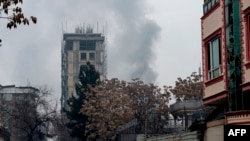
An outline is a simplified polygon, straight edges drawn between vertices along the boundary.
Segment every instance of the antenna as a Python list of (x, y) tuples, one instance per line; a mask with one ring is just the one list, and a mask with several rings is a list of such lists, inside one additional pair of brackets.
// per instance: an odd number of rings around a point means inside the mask
[(67, 31), (67, 20), (66, 22), (66, 33)]
[(198, 70), (199, 72), (199, 78), (201, 82), (202, 73), (201, 72), (201, 64)]
[(98, 20), (97, 22), (97, 34), (98, 32)]
[(30, 86), (30, 82), (28, 78), (27, 81), (27, 86)]

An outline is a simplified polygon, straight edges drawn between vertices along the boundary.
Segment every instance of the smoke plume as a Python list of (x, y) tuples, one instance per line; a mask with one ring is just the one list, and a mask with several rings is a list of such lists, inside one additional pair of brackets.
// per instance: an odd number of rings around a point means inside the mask
[(140, 78), (146, 82), (153, 82), (157, 79), (157, 74), (154, 70), (153, 67), (155, 59), (153, 44), (158, 37), (160, 31), (160, 27), (153, 21), (146, 17), (146, 13), (148, 12), (148, 8), (144, 0), (128, 0), (124, 1), (113, 1), (114, 19), (116, 26), (116, 31), (118, 32), (113, 31), (112, 27), (109, 27), (109, 30), (116, 34), (114, 39), (114, 43), (110, 49), (108, 56), (110, 57), (108, 61), (110, 71), (108, 73), (115, 76), (116, 75), (126, 80), (130, 80), (134, 78)]

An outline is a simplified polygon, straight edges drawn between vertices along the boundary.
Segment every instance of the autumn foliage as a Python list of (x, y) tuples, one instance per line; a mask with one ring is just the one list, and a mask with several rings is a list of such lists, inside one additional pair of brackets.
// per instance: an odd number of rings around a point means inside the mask
[(191, 75), (184, 79), (183, 79), (179, 77), (175, 83), (175, 85), (174, 87), (170, 86), (166, 87), (167, 91), (175, 96), (177, 100), (187, 100), (191, 98), (198, 98), (198, 99), (202, 98), (203, 88), (202, 82), (201, 79), (201, 75), (196, 73), (197, 72), (193, 72)]
[[(30, 21), (34, 23), (37, 23), (37, 18), (33, 16), (28, 17), (30, 18), (25, 17), (24, 13), (23, 12), (21, 7), (19, 7), (22, 3), (23, 5), (23, 0), (0, 0), (0, 14), (1, 14), (0, 18), (4, 18), (9, 20), (9, 22), (7, 24), (7, 28), (11, 29), (12, 28), (17, 28), (17, 25), (23, 24), (24, 25), (29, 25)], [(6, 16), (1, 16), (4, 14)], [(9, 15), (10, 14), (12, 15)]]
[(87, 93), (91, 92), (90, 91), (89, 87), (91, 86), (93, 88), (97, 85), (99, 84), (99, 80), (100, 76), (98, 72), (95, 69), (93, 65), (88, 62), (86, 63), (88, 64), (81, 66), (79, 76), (79, 81), (76, 85), (76, 94), (71, 97), (67, 102), (68, 104), (68, 108), (63, 109), (69, 121), (68, 121), (66, 125), (70, 130), (70, 135), (75, 138), (77, 138), (83, 141), (85, 141), (89, 135), (90, 134), (85, 134), (86, 128), (86, 123), (88, 118), (86, 114), (84, 114), (80, 113), (83, 103), (86, 98)]
[(146, 84), (139, 79), (135, 79), (131, 82), (121, 81), (115, 78), (104, 81), (99, 85), (94, 88), (90, 86), (90, 92), (86, 93), (86, 98), (82, 107), (81, 113), (88, 116), (88, 121), (86, 124), (86, 130), (84, 134), (89, 134), (88, 138), (93, 138), (100, 137), (106, 139), (114, 139), (114, 136), (118, 129), (125, 124), (134, 119), (138, 120), (138, 124), (136, 125), (137, 133), (148, 132), (152, 133), (156, 132), (163, 131), (164, 125), (167, 125), (168, 113), (168, 108), (167, 104), (169, 100), (169, 95), (163, 90), (162, 90), (153, 84)]
[(99, 85), (94, 88), (92, 87), (90, 93), (86, 93), (86, 99), (84, 100), (84, 104), (81, 110), (82, 113), (88, 116), (88, 121), (86, 125), (86, 129), (85, 134), (91, 134), (87, 137), (90, 138), (94, 138), (98, 135), (100, 137), (105, 138), (108, 136), (113, 134), (118, 128), (120, 126), (128, 122), (132, 119), (133, 119), (134, 114), (134, 110), (131, 106), (133, 101), (130, 99), (129, 95), (125, 90), (126, 86), (126, 82), (125, 81), (121, 81), (117, 79), (110, 79), (112, 80), (108, 80), (104, 81)]

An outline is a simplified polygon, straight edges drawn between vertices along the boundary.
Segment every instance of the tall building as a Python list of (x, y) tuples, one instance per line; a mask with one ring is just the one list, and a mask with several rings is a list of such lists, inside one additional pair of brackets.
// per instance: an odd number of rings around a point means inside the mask
[(75, 33), (63, 33), (62, 50), (62, 55), (61, 78), (61, 86), (62, 90), (61, 103), (62, 108), (64, 108), (67, 104), (66, 105), (66, 100), (72, 96), (75, 92), (75, 85), (78, 81), (78, 77), (81, 65), (86, 65), (87, 62), (89, 62), (96, 67), (95, 68), (100, 74), (100, 78), (101, 80), (105, 79), (107, 74), (106, 69), (106, 58), (105, 37), (100, 33), (93, 33), (93, 29), (89, 27), (85, 28), (78, 27), (77, 29), (76, 27)]
[[(36, 94), (40, 91), (36, 88), (32, 87), (16, 87), (15, 85), (1, 86), (0, 84), (0, 122), (2, 125), (2, 126), (6, 128), (11, 135), (10, 139), (12, 140), (10, 141), (19, 141), (21, 136), (22, 136), (18, 129), (13, 127), (15, 125), (17, 125), (16, 119), (12, 116), (11, 115), (15, 112), (17, 112), (18, 108), (23, 101), (27, 100), (31, 101), (35, 101), (35, 98)], [(0, 126), (1, 128), (1, 124)], [(1, 137), (0, 139), (1, 141)]]
[[(223, 125), (232, 124), (250, 124), (250, 72), (250, 0), (204, 0), (203, 9), (204, 14), (201, 18), (202, 44), (202, 54), (204, 89), (204, 94), (203, 98), (204, 104), (218, 107), (217, 108), (217, 115), (214, 115), (213, 124), (206, 124), (209, 125), (213, 125), (218, 124), (217, 128), (212, 129), (214, 133), (222, 133), (223, 138), (223, 132), (220, 132), (219, 129), (223, 130)], [(214, 135), (210, 132), (209, 136), (212, 138)], [(223, 140), (221, 137), (217, 140)]]

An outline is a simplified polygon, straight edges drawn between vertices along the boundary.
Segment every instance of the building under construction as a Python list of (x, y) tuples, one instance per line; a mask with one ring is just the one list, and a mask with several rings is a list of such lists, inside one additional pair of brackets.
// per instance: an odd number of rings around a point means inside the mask
[(88, 26), (87, 28), (83, 27), (78, 27), (75, 29), (75, 33), (63, 33), (62, 45), (61, 49), (62, 53), (61, 52), (62, 57), (61, 68), (61, 86), (62, 90), (61, 103), (62, 108), (65, 108), (67, 99), (71, 97), (75, 92), (75, 85), (78, 81), (78, 77), (81, 65), (86, 65), (87, 62), (89, 62), (96, 67), (95, 68), (100, 74), (100, 78), (101, 80), (105, 79), (107, 74), (106, 67), (106, 55), (105, 36), (101, 33), (93, 33), (93, 28), (92, 28)]

